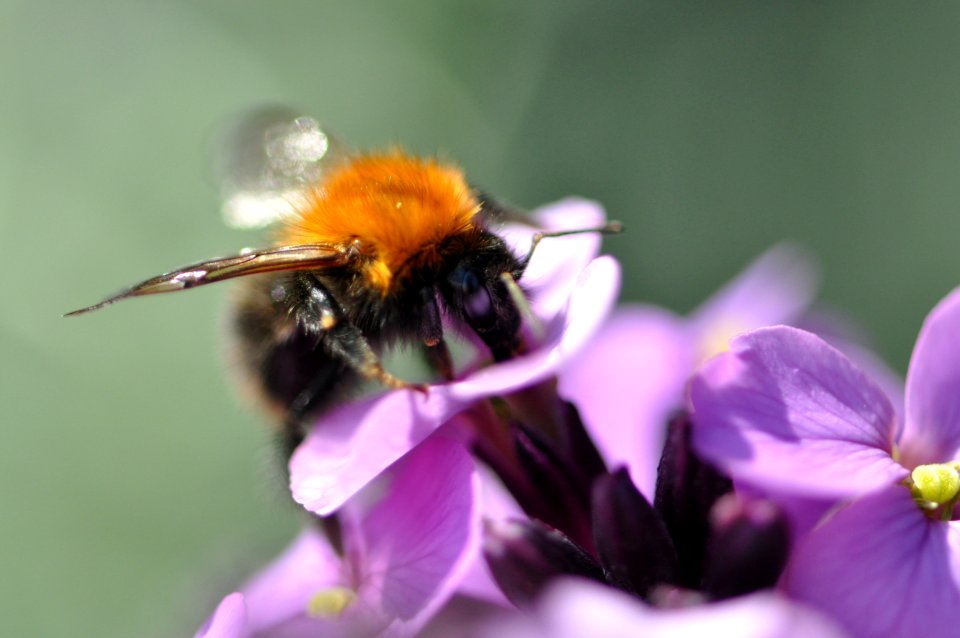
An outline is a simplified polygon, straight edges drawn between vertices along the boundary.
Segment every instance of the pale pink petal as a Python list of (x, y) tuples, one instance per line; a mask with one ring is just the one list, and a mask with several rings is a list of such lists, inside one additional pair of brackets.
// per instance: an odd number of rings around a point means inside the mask
[[(598, 254), (602, 240), (599, 233), (584, 233), (562, 237), (546, 238), (538, 245), (522, 279), (523, 286), (529, 291), (533, 312), (544, 321), (550, 320), (565, 309), (572, 290), (581, 272)], [(605, 212), (597, 203), (587, 200), (570, 198), (536, 211), (534, 216), (539, 225), (545, 230), (559, 231), (595, 228), (605, 223)]]
[(666, 423), (669, 413), (683, 406), (683, 390), (694, 360), (681, 319), (666, 311), (649, 306), (632, 306), (618, 310), (585, 349), (565, 366), (559, 378), (559, 393), (578, 407), (588, 431), (610, 467), (627, 465), (636, 486), (652, 500), (657, 467), (662, 450)]
[[(562, 231), (595, 228), (603, 225), (606, 221), (606, 215), (602, 206), (597, 202), (577, 197), (569, 197), (536, 209), (529, 214), (530, 224), (508, 221), (495, 230), (505, 241), (515, 255), (523, 257), (528, 253), (533, 236), (540, 231)], [(587, 262), (597, 255), (602, 239), (596, 234), (586, 233), (555, 239), (568, 241), (566, 253), (588, 254)], [(550, 274), (537, 265), (537, 272), (548, 278)], [(557, 260), (546, 260), (552, 262)]]
[(694, 446), (698, 453), (738, 480), (756, 484), (762, 489), (820, 497), (855, 495), (895, 483), (907, 472), (891, 458), (896, 421), (891, 405), (880, 389), (845, 357), (816, 336), (794, 328), (776, 327), (757, 330), (733, 341), (731, 351), (710, 360), (692, 380), (690, 396), (694, 412)]
[[(448, 600), (479, 555), (480, 533), (479, 477), (475, 473), (472, 459), (459, 441), (440, 434), (432, 436), (349, 502), (340, 513), (346, 558), (335, 555), (324, 536), (310, 528), (304, 531), (284, 555), (247, 585), (244, 591), (248, 619), (243, 629), (252, 635), (268, 635), (274, 637), (411, 636)], [(314, 618), (307, 613), (312, 598), (333, 588), (345, 588), (357, 594), (338, 617)], [(225, 601), (208, 626), (220, 627), (237, 614)], [(237, 595), (243, 612), (244, 596)]]
[(696, 310), (690, 318), (694, 331), (702, 335), (713, 330), (724, 329), (730, 332), (729, 336), (765, 326), (788, 323), (798, 319), (801, 313), (807, 309), (815, 296), (818, 282), (818, 273), (814, 261), (806, 251), (793, 244), (779, 244), (768, 250)]
[(244, 587), (250, 631), (254, 633), (264, 631), (305, 615), (311, 597), (317, 593), (335, 586), (344, 586), (345, 580), (340, 559), (335, 553), (324, 536), (312, 528), (306, 528), (277, 560), (261, 572)]
[(930, 520), (919, 510), (907, 488), (897, 485), (863, 497), (836, 514), (798, 544), (782, 579), (781, 588), (792, 597), (810, 604), (837, 619), (855, 636), (880, 636), (895, 638), (949, 634), (956, 628), (960, 597), (960, 537), (955, 524)]
[[(482, 515), (485, 520), (500, 521), (525, 518), (525, 514), (497, 476), (487, 466), (481, 466), (477, 468), (481, 477), (482, 495)], [(513, 607), (494, 580), (485, 559), (473, 562), (470, 570), (461, 581), (458, 593), (508, 608)]]
[(507, 599), (493, 577), (488, 564), (485, 560), (477, 560), (472, 563), (469, 571), (465, 574), (458, 587), (457, 594), (508, 609), (513, 608), (513, 604)]
[(907, 377), (906, 404), (906, 427), (902, 442), (905, 461), (911, 465), (954, 460), (960, 447), (960, 287), (939, 303), (927, 317), (918, 337), (911, 360)]
[(246, 608), (243, 594), (236, 592), (225, 597), (211, 616), (196, 633), (196, 638), (246, 638), (251, 635), (247, 624)]
[(841, 638), (844, 634), (832, 623), (816, 612), (769, 593), (754, 594), (724, 602), (673, 610), (659, 610), (645, 605), (637, 599), (617, 590), (587, 581), (562, 580), (547, 591), (533, 618), (500, 623), (481, 634), (482, 638), (652, 638), (701, 638), (708, 636), (747, 638)]
[[(480, 481), (469, 453), (461, 444), (438, 433), (425, 441), (390, 470), (386, 495), (367, 512), (355, 511), (357, 507), (366, 508), (367, 493), (359, 495), (360, 506), (347, 504), (345, 516), (357, 519), (360, 540), (345, 536), (346, 551), (352, 562), (360, 566), (356, 577), (360, 583), (358, 594), (368, 608), (376, 608), (387, 624), (383, 635), (411, 636), (450, 598), (469, 569), (478, 560), (480, 541)], [(381, 492), (385, 487), (374, 483), (366, 491)]]
[(437, 428), (468, 406), (472, 400), (451, 398), (449, 388), (433, 387), (426, 397), (412, 391), (397, 391), (346, 405), (323, 417), (293, 454), (290, 461), (290, 485), (293, 498), (308, 510), (320, 515), (329, 515), (392, 464), (422, 441)]
[(545, 343), (529, 354), (480, 370), (461, 381), (447, 385), (431, 387), (427, 397), (412, 391), (398, 391), (346, 405), (323, 417), (292, 456), (290, 464), (290, 481), (294, 499), (309, 510), (322, 515), (332, 512), (376, 476), (439, 427), (479, 398), (514, 391), (539, 382), (555, 374), (564, 363), (584, 346), (599, 328), (612, 308), (619, 290), (620, 272), (616, 260), (601, 256), (584, 269), (570, 298), (568, 311), (563, 315), (563, 325), (552, 332)]

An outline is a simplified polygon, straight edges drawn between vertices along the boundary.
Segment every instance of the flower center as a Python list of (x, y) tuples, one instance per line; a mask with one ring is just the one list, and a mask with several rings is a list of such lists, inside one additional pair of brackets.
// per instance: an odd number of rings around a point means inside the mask
[(727, 319), (722, 319), (709, 326), (699, 341), (699, 362), (703, 362), (711, 358), (716, 355), (726, 352), (729, 348), (729, 343), (732, 338), (745, 330), (745, 326), (738, 322)]
[(314, 594), (307, 603), (307, 613), (311, 618), (324, 619), (336, 618), (357, 598), (356, 592), (347, 587), (335, 586), (320, 591)]
[(938, 513), (941, 520), (951, 520), (954, 507), (960, 496), (960, 462), (954, 461), (946, 463), (920, 465), (913, 469), (908, 483), (914, 499), (920, 508), (932, 514)]

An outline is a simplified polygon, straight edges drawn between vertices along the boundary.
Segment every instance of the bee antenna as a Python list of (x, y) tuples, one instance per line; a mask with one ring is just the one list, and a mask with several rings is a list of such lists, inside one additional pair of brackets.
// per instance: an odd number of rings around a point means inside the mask
[(530, 248), (525, 257), (521, 260), (519, 272), (515, 274), (516, 279), (523, 273), (530, 261), (539, 242), (546, 238), (560, 237), (564, 236), (589, 233), (610, 234), (620, 234), (624, 229), (622, 222), (615, 220), (611, 220), (601, 226), (597, 227), (557, 231), (542, 231), (534, 234)]

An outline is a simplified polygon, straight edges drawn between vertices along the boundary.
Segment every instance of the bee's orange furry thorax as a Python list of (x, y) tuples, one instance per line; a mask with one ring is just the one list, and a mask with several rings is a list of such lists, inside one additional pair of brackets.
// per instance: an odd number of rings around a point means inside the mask
[(436, 245), (453, 235), (471, 230), (480, 205), (459, 169), (433, 160), (408, 156), (397, 150), (386, 154), (360, 156), (338, 167), (308, 194), (307, 203), (296, 218), (282, 230), (281, 241), (285, 244), (329, 243), (344, 246), (358, 238), (373, 257), (366, 267), (366, 275), (370, 284), (386, 293), (396, 277), (411, 260), (431, 253)]

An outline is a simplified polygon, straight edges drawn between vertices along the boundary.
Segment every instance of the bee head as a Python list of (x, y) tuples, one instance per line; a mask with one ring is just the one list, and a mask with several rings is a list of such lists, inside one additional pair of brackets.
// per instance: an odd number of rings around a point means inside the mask
[(502, 278), (503, 273), (516, 273), (520, 270), (518, 259), (512, 254), (500, 238), (491, 234), (485, 234), (482, 249), (464, 254), (440, 283), (440, 292), (450, 313), (470, 327), (487, 345), (495, 360), (501, 361), (512, 357), (516, 352), (519, 341), (520, 314), (513, 301)]

